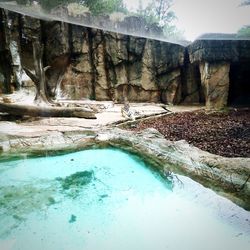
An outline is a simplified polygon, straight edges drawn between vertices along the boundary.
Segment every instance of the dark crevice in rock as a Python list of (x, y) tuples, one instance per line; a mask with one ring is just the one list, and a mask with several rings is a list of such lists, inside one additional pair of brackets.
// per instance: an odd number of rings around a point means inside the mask
[(69, 51), (70, 55), (79, 54), (80, 54), (78, 51), (78, 53), (74, 51), (73, 40), (72, 25), (73, 24), (69, 24), (68, 31), (68, 35)]

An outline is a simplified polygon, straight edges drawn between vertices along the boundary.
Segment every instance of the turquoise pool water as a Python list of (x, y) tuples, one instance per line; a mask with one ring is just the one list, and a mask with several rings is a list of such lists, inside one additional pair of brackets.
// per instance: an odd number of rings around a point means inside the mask
[(186, 177), (177, 175), (171, 175), (164, 179), (146, 165), (137, 157), (116, 149), (93, 149), (64, 155), (18, 160), (0, 163), (0, 249), (41, 250), (158, 250), (166, 249), (182, 250), (228, 250), (235, 249), (250, 250), (250, 213)]

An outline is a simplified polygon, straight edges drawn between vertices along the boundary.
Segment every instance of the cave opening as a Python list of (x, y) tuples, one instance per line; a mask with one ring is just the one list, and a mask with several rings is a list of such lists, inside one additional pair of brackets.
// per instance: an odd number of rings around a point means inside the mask
[(250, 64), (249, 62), (241, 63), (243, 62), (237, 63), (232, 63), (230, 69), (229, 77), (230, 81), (229, 93), (228, 102), (229, 105), (238, 106), (249, 106), (250, 104)]

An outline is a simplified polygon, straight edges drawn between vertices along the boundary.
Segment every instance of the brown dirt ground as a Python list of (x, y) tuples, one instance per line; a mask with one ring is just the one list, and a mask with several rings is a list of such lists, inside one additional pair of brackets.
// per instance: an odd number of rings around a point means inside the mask
[(227, 157), (250, 157), (250, 109), (235, 109), (227, 112), (206, 113), (205, 111), (188, 112), (171, 114), (138, 122), (134, 127), (129, 129), (137, 131), (147, 128), (152, 127), (156, 129), (164, 135), (166, 139), (175, 141), (184, 139), (191, 144), (201, 149), (209, 152), (215, 154)]

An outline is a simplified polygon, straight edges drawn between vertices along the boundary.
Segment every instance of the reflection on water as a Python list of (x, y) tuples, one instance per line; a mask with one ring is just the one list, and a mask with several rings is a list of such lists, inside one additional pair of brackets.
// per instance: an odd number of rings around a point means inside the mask
[(26, 159), (0, 163), (0, 249), (47, 249), (87, 249), (91, 250), (134, 249), (148, 250), (175, 249), (211, 249), (249, 249), (250, 239), (250, 213), (235, 205), (231, 202), (185, 177), (181, 176), (171, 176), (165, 180), (136, 157), (118, 150), (110, 149), (100, 149), (98, 150), (89, 150), (53, 157)]

